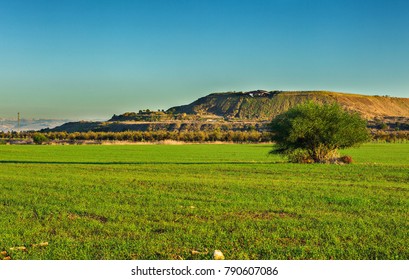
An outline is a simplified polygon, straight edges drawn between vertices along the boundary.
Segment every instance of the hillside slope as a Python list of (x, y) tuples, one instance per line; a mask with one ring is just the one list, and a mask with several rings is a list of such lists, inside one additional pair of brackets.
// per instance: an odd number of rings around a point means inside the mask
[(354, 111), (360, 113), (364, 118), (369, 119), (388, 117), (409, 117), (409, 98), (400, 98), (381, 96), (371, 96), (323, 91), (270, 91), (256, 90), (258, 91), (243, 92), (214, 93), (201, 98), (190, 104), (171, 108), (166, 112), (207, 115), (211, 114), (230, 118), (267, 120), (281, 113), (298, 104), (311, 100), (321, 103), (329, 103), (338, 102), (341, 106), (350, 111)]
[(292, 107), (310, 100), (320, 103), (329, 103), (338, 102), (344, 108), (352, 112), (356, 112), (369, 121), (369, 127), (378, 129), (384, 127), (391, 129), (399, 129), (408, 130), (409, 124), (409, 98), (400, 98), (381, 96), (371, 96), (323, 91), (268, 91), (259, 90), (248, 92), (237, 92), (213, 93), (201, 98), (190, 104), (170, 108), (166, 112), (145, 110), (138, 113), (127, 112), (121, 115), (115, 115), (109, 120), (105, 122), (69, 122), (53, 129), (45, 129), (41, 131), (76, 132), (98, 131), (106, 132), (135, 131), (155, 131), (159, 130), (174, 131), (211, 131), (218, 130), (247, 131), (251, 130), (266, 131), (268, 123), (277, 115)]

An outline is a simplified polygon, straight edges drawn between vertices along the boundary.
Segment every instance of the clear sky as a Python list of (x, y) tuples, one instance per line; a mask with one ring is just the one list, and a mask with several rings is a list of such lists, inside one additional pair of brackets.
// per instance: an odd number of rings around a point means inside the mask
[(313, 90), (317, 89), (366, 94), (409, 97), (409, 1), (405, 0), (218, 0), (151, 0), (147, 1), (137, 0), (0, 0), (0, 118), (16, 117), (17, 112), (28, 118), (108, 119), (112, 114), (143, 109), (166, 109), (172, 106), (186, 104), (212, 92), (264, 89), (269, 90)]

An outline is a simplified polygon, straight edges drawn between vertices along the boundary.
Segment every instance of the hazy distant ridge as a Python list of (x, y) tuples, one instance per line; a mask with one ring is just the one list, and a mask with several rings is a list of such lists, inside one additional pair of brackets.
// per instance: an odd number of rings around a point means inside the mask
[[(23, 131), (38, 130), (48, 128), (53, 128), (57, 126), (59, 126), (67, 122), (69, 120), (51, 119), (22, 119), (20, 122), (20, 130)], [(0, 131), (18, 131), (19, 129), (17, 119), (0, 119)]]

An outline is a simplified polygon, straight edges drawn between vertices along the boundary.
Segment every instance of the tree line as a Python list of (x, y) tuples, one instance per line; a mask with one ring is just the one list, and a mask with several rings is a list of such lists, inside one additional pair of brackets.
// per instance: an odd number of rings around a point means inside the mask
[(395, 131), (397, 132), (385, 131), (378, 130), (372, 132), (372, 140), (375, 142), (399, 143), (404, 142), (408, 142), (409, 140), (409, 131)]
[(47, 132), (43, 133), (35, 132), (0, 132), (0, 138), (4, 140), (29, 141), (33, 141), (37, 143), (54, 142), (58, 143), (63, 141), (71, 143), (89, 141), (116, 141), (139, 142), (156, 142), (168, 140), (184, 142), (222, 142), (245, 143), (271, 142), (271, 133), (267, 132), (249, 131), (221, 131), (217, 130), (213, 131), (187, 131), (183, 132), (171, 131), (164, 131), (135, 131), (113, 132), (76, 132), (72, 133), (62, 132)]
[[(219, 130), (209, 131), (168, 131), (162, 130), (160, 131), (135, 131), (113, 132), (76, 132), (72, 133), (62, 132), (47, 132), (43, 133), (35, 132), (0, 132), (0, 136), (1, 142), (5, 143), (11, 141), (34, 142), (38, 143), (57, 142), (63, 142), (72, 143), (88, 141), (115, 141), (138, 142), (156, 142), (168, 140), (184, 142), (192, 142), (196, 143), (205, 142), (222, 142), (245, 143), (260, 143), (272, 141), (272, 132), (246, 131), (223, 131)], [(371, 132), (372, 141), (394, 143), (409, 141), (409, 131), (401, 131), (391, 132), (378, 130)]]

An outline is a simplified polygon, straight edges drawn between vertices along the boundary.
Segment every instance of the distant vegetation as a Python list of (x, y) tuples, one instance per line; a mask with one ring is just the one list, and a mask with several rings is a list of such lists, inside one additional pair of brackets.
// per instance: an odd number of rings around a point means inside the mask
[[(83, 143), (98, 144), (107, 141), (142, 142), (159, 142), (169, 140), (191, 143), (218, 142), (245, 143), (250, 143), (271, 142), (271, 133), (267, 132), (250, 131), (246, 132), (238, 131), (223, 131), (217, 130), (210, 132), (198, 131), (172, 132), (161, 130), (163, 131), (136, 131), (114, 132), (76, 132), (72, 133), (60, 132), (32, 133), (28, 132), (20, 133), (0, 133), (0, 140), (4, 143), (24, 144), (33, 142), (38, 144), (42, 143), (79, 144)], [(39, 135), (42, 135), (41, 141)]]
[(48, 141), (49, 141), (48, 136), (47, 138), (44, 134), (38, 133), (34, 133), (32, 137), (33, 142), (36, 144), (42, 144)]
[(205, 132), (220, 131), (252, 131), (256, 130), (260, 132), (267, 131), (268, 129), (267, 122), (261, 122), (249, 121), (245, 122), (241, 121), (235, 122), (228, 122), (221, 120), (213, 120), (209, 121), (197, 120), (185, 120), (189, 118), (197, 118), (197, 116), (186, 115), (185, 116), (181, 115), (181, 120), (165, 121), (131, 121), (99, 122), (70, 122), (53, 129), (43, 129), (42, 132), (86, 132), (90, 131), (99, 132), (115, 132), (138, 131), (143, 131), (147, 132), (156, 131), (181, 132), (196, 132), (201, 131)]
[(137, 113), (133, 112), (127, 112), (123, 114), (119, 115), (113, 115), (113, 117), (108, 121), (110, 122), (123, 121), (163, 121), (172, 119), (172, 116), (171, 116), (163, 111), (164, 110), (152, 111), (148, 109), (146, 110), (141, 110)]
[[(159, 131), (135, 131), (113, 132), (76, 132), (72, 133), (62, 132), (46, 132), (42, 133), (49, 141), (44, 142), (44, 144), (80, 144), (84, 143), (95, 144), (99, 144), (106, 141), (142, 142), (159, 142), (169, 140), (190, 143), (222, 142), (241, 143), (264, 143), (273, 141), (271, 132), (248, 131), (222, 131), (218, 130), (212, 131), (197, 131), (171, 132), (164, 130)], [(401, 143), (409, 141), (409, 131), (396, 131), (392, 132), (386, 131), (373, 131), (371, 134), (371, 141), (376, 142)], [(0, 144), (4, 144), (8, 143), (15, 144), (27, 144), (34, 143), (33, 138), (36, 132), (0, 132)]]

